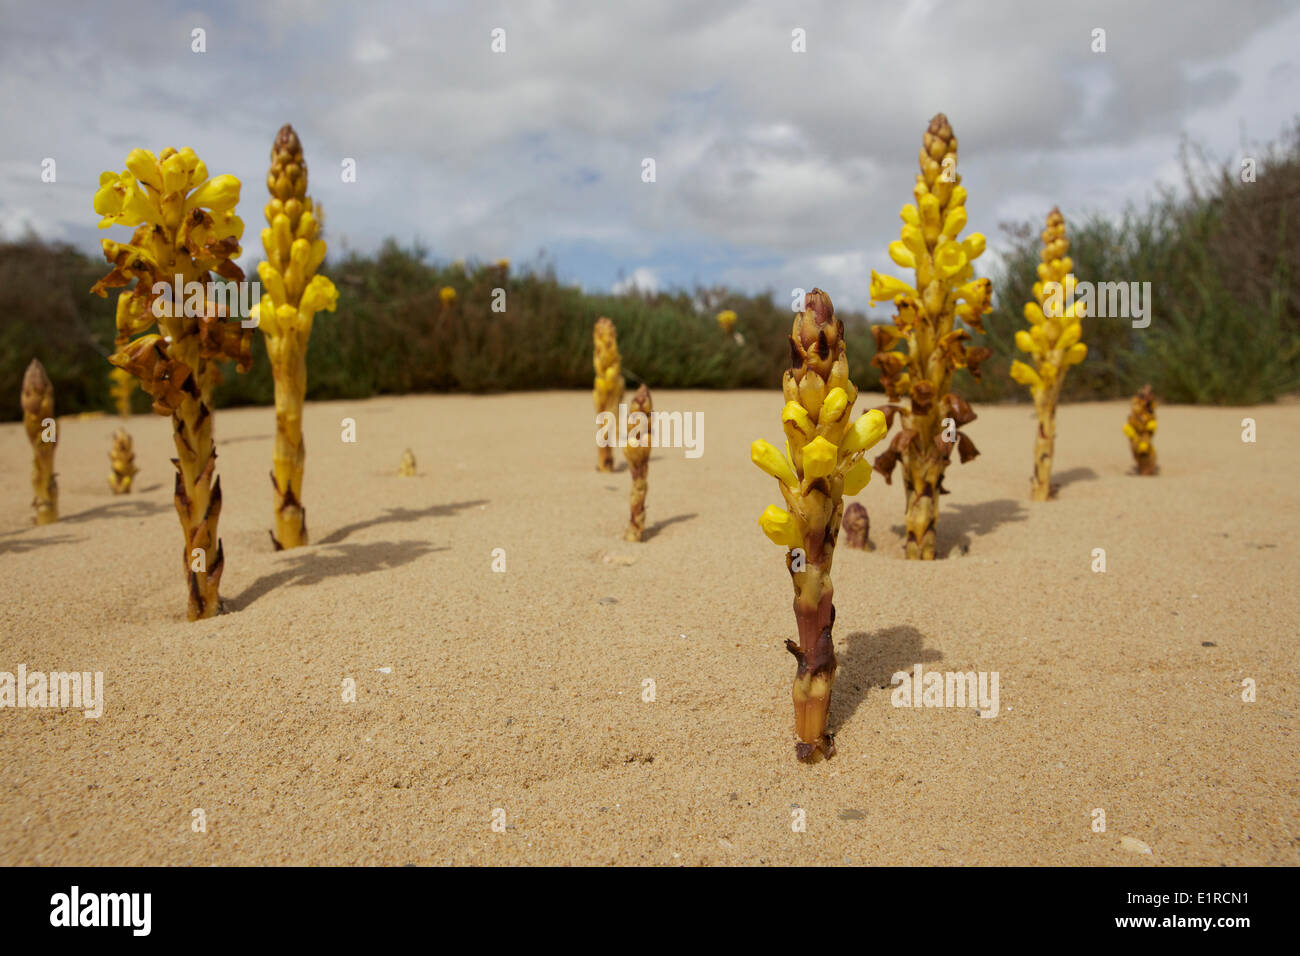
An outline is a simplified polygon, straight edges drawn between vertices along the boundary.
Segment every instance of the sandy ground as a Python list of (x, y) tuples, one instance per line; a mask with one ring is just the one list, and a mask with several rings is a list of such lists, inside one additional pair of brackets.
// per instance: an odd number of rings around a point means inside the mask
[[(388, 398), (312, 405), (307, 410), (309, 548), (278, 555), (271, 550), (270, 409), (218, 412), (227, 614), (187, 624), (180, 533), (171, 501), (170, 430), (164, 418), (135, 416), (140, 493), (114, 498), (105, 483), (111, 418), (62, 420), (58, 457), (63, 521), (30, 527), (27, 446), (19, 425), (0, 425), (0, 671), (103, 671), (106, 705), (98, 721), (71, 710), (0, 709), (0, 864), (572, 863), (1131, 864), (1300, 864), (1297, 684), (1300, 404), (1242, 410), (1161, 407), (1158, 478), (1132, 477), (1120, 402), (1069, 406), (1060, 411), (1057, 502), (1028, 502), (1033, 420), (1027, 406), (984, 407), (969, 430), (983, 456), (950, 470), (938, 542), (947, 559), (925, 564), (901, 560), (902, 490), (877, 478), (860, 496), (870, 512), (875, 553), (836, 551), (838, 673), (832, 715), (839, 755), (810, 767), (795, 761), (789, 687), (795, 665), (781, 645), (795, 630), (783, 554), (760, 534), (756, 518), (778, 489), (747, 460), (752, 438), (779, 439), (779, 392), (657, 393), (656, 407), (704, 412), (703, 457), (657, 449), (649, 473), (649, 541), (624, 544), (629, 476), (596, 473), (587, 394)], [(968, 708), (903, 709), (891, 706), (891, 674), (922, 668), (999, 673), (1000, 712), (988, 720)], [(419, 477), (397, 478), (399, 454), (412, 447)], [(1258, 443), (1241, 442), (1243, 416), (1257, 419)], [(357, 443), (340, 441), (342, 418), (357, 420)], [(1093, 548), (1106, 549), (1107, 573), (1092, 572)], [(506, 573), (492, 572), (493, 548), (505, 548)], [(356, 681), (356, 702), (343, 702), (344, 679)], [(1255, 681), (1257, 701), (1242, 701), (1244, 679)]]

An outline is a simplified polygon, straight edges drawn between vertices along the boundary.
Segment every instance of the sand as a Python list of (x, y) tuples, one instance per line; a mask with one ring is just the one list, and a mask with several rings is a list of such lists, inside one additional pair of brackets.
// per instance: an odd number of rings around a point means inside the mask
[[(61, 522), (30, 527), (29, 453), (19, 424), (0, 429), (0, 671), (103, 671), (105, 704), (99, 720), (73, 710), (0, 709), (0, 864), (1300, 864), (1297, 684), (1300, 404), (1234, 410), (1161, 406), (1157, 478), (1132, 476), (1120, 402), (1073, 405), (1060, 410), (1056, 502), (1028, 501), (1034, 422), (1028, 406), (981, 407), (969, 431), (983, 455), (949, 470), (935, 563), (901, 560), (902, 490), (877, 477), (859, 498), (869, 509), (875, 552), (836, 551), (838, 676), (831, 715), (838, 756), (810, 766), (796, 762), (789, 688), (795, 664), (781, 645), (796, 632), (782, 551), (762, 537), (756, 517), (779, 493), (747, 459), (751, 439), (779, 440), (780, 393), (772, 392), (656, 392), (655, 407), (704, 413), (703, 456), (659, 448), (649, 467), (648, 542), (624, 543), (629, 476), (596, 473), (588, 394), (408, 397), (311, 404), (306, 411), (308, 548), (277, 554), (271, 548), (270, 409), (218, 411), (226, 614), (187, 624), (179, 526), (171, 503), (170, 426), (162, 417), (135, 416), (139, 493), (115, 498), (106, 483), (112, 417), (60, 421)], [(923, 669), (998, 673), (1000, 712), (892, 706), (891, 675)], [(395, 474), (408, 445), (420, 465), (415, 479)], [(1242, 417), (1257, 420), (1258, 442), (1241, 442)], [(345, 417), (356, 419), (356, 444), (339, 440)], [(1107, 572), (1092, 572), (1094, 548), (1106, 549)], [(493, 549), (505, 549), (506, 572), (493, 572)], [(1242, 701), (1244, 679), (1254, 680), (1256, 701)]]

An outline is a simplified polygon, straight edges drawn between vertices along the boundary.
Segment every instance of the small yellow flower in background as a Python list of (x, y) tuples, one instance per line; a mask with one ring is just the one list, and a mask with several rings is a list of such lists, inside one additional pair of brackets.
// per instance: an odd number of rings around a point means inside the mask
[(403, 451), (399, 462), (398, 475), (401, 477), (417, 477), (417, 467), (415, 458), (412, 450), (408, 448)]
[[(616, 417), (624, 392), (624, 382), (615, 326), (609, 318), (601, 316), (593, 326), (593, 365), (595, 376), (593, 390), (593, 401), (598, 417), (604, 412)], [(600, 442), (598, 432), (597, 455), (597, 470), (610, 473), (614, 468), (612, 446)]]
[(26, 433), (33, 452), (32, 478), (34, 521), (38, 526), (58, 521), (58, 489), (54, 464), (54, 458), (58, 434), (56, 429), (51, 430), (47, 424), (54, 419), (54, 388), (42, 363), (33, 357), (22, 379), (20, 399)]
[(1073, 261), (1067, 254), (1069, 247), (1064, 217), (1056, 207), (1047, 216), (1045, 229), (1041, 232), (1042, 248), (1033, 292), (1037, 301), (1026, 303), (1023, 313), (1032, 328), (1015, 333), (1016, 347), (1034, 360), (1036, 368), (1019, 361), (1013, 362), (1010, 373), (1013, 380), (1030, 388), (1038, 420), (1030, 496), (1037, 501), (1046, 501), (1052, 496), (1051, 475), (1054, 450), (1056, 407), (1068, 367), (1083, 362), (1088, 350), (1081, 340), (1084, 305), (1080, 300), (1064, 308), (1065, 297), (1074, 289), (1077, 280), (1072, 273)]
[(1155, 475), (1158, 471), (1155, 452), (1150, 440), (1156, 430), (1157, 422), (1155, 413), (1156, 399), (1152, 386), (1148, 384), (1143, 386), (1132, 400), (1130, 416), (1123, 427), (1124, 434), (1129, 439), (1138, 474), (1144, 476)]
[(1033, 388), (1042, 389), (1044, 384), (1038, 373), (1030, 366), (1018, 360), (1013, 360), (1010, 370), (1010, 375), (1016, 382)]
[(737, 321), (737, 313), (729, 309), (718, 312), (716, 320), (724, 333), (729, 334), (731, 333)]
[[(115, 494), (130, 493), (134, 476), (139, 471), (135, 464), (132, 438), (125, 428), (119, 428), (114, 433), (109, 454), (110, 462), (109, 486)], [(135, 386), (135, 378), (123, 368), (115, 366), (110, 371), (110, 391), (117, 414), (124, 419), (129, 417), (131, 412), (131, 396)]]
[(646, 499), (648, 491), (648, 466), (653, 438), (652, 432), (653, 400), (647, 385), (641, 384), (628, 404), (629, 431), (635, 432), (635, 439), (631, 435), (623, 448), (633, 486), (629, 499), (629, 523), (624, 535), (625, 541), (638, 542), (644, 540), (646, 519)]
[(457, 295), (455, 288), (448, 286), (444, 286), (439, 290), (439, 295), (442, 305), (447, 306), (455, 302)]

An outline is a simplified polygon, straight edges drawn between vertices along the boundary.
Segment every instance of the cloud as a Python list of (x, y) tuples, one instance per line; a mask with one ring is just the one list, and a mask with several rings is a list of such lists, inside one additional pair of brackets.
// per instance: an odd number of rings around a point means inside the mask
[[(911, 191), (921, 133), (933, 112), (946, 111), (957, 132), (972, 225), (997, 245), (999, 220), (1040, 217), (1058, 203), (1067, 214), (1117, 210), (1175, 176), (1178, 142), (1190, 133), (1220, 156), (1237, 151), (1243, 125), (1252, 136), (1270, 138), (1291, 120), (1300, 85), (1294, 50), (1300, 11), (1271, 1), (1226, 9), (1212, 0), (1143, 5), (1120, 0), (1066, 7), (1019, 0), (994, 6), (954, 2), (783, 5), (767, 3), (392, 3), (331, 5), (273, 0), (202, 15), (183, 5), (160, 5), (147, 17), (125, 18), (101, 6), (33, 5), (0, 38), (0, 94), (5, 104), (6, 136), (0, 146), (0, 222), (9, 232), (28, 221), (43, 233), (90, 245), (95, 235), (89, 199), (100, 170), (118, 168), (132, 146), (193, 145), (213, 171), (233, 172), (245, 181), (246, 261), (255, 258), (269, 143), (282, 122), (293, 122), (307, 148), (312, 193), (325, 209), (327, 236), (336, 247), (371, 250), (387, 237), (426, 243), (438, 257), (527, 260), (541, 248), (553, 254), (561, 277), (597, 289), (651, 274), (658, 286), (728, 281), (750, 290), (821, 286), (849, 307), (865, 307), (869, 269), (890, 269), (884, 251)], [(45, 155), (59, 159), (59, 184), (41, 184), (38, 164)], [(190, 30), (207, 30), (207, 54), (190, 52)], [(343, 183), (338, 170), (349, 157), (357, 163), (357, 182)], [(807, 54), (790, 51), (795, 26), (807, 31)], [(641, 182), (641, 161), (656, 159), (657, 182)], [(491, 30), (506, 30), (506, 53), (491, 52)], [(1106, 29), (1106, 53), (1091, 50), (1093, 29)]]
[(638, 267), (628, 276), (618, 279), (611, 287), (611, 291), (618, 295), (625, 292), (638, 291), (646, 293), (655, 293), (661, 289), (661, 280), (656, 270), (645, 267)]

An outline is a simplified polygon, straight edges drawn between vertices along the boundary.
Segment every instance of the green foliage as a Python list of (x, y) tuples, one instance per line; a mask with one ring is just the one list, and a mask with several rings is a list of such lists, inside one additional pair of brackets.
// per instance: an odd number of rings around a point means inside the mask
[[(352, 255), (323, 267), (341, 291), (337, 312), (317, 314), (310, 343), (308, 399), (335, 399), (424, 391), (489, 391), (591, 387), (592, 325), (602, 314), (614, 320), (629, 383), (646, 382), (657, 388), (775, 388), (789, 362), (790, 308), (768, 294), (744, 295), (718, 287), (650, 294), (588, 294), (557, 282), (552, 270), (539, 267), (512, 274), (505, 264), (460, 265), (431, 262), (422, 248), (402, 249), (390, 240), (373, 256)], [(1075, 275), (1083, 282), (1151, 282), (1151, 325), (1135, 330), (1129, 319), (1088, 317), (1083, 322), (1089, 357), (1068, 373), (1063, 396), (1067, 400), (1128, 397), (1149, 381), (1163, 401), (1237, 404), (1269, 401), (1300, 386), (1300, 217), (1294, 183), (1300, 180), (1299, 126), (1287, 142), (1260, 155), (1255, 182), (1242, 182), (1237, 166), (1194, 169), (1185, 154), (1187, 187), (1179, 196), (1166, 191), (1143, 208), (1131, 207), (1117, 221), (1096, 215), (1068, 221)], [(46, 245), (34, 239), (0, 245), (0, 419), (18, 419), (21, 376), (32, 356), (40, 358), (54, 381), (59, 414), (111, 409), (107, 356), (112, 352), (114, 296), (102, 300), (87, 291), (108, 267), (67, 245)], [(993, 350), (979, 383), (960, 371), (954, 388), (972, 401), (1027, 400), (1027, 392), (1007, 375), (1038, 266), (1041, 223), (1004, 226), (1011, 241), (993, 275), (996, 298), (981, 341)], [(254, 335), (254, 368), (243, 376), (230, 368), (215, 396), (218, 405), (272, 402), (273, 385), (262, 336)], [(867, 364), (874, 350), (866, 319), (840, 300), (854, 382), (864, 391), (879, 388), (878, 371)], [(715, 317), (723, 309), (735, 310), (740, 342), (720, 330)], [(492, 311), (496, 288), (506, 289), (506, 311)], [(455, 289), (455, 302), (444, 306), (440, 289)], [(148, 400), (137, 390), (133, 407), (144, 412)]]
[[(1266, 402), (1300, 386), (1300, 216), (1294, 184), (1300, 174), (1300, 128), (1283, 148), (1268, 149), (1260, 161), (1255, 182), (1243, 182), (1235, 165), (1195, 169), (1185, 154), (1186, 189), (1180, 196), (1166, 190), (1144, 208), (1130, 207), (1118, 222), (1097, 215), (1066, 223), (1079, 281), (1151, 282), (1151, 324), (1136, 330), (1129, 319), (1086, 317), (1082, 326), (1089, 357), (1069, 372), (1062, 394), (1066, 400), (1128, 397), (1149, 381), (1164, 402), (1247, 404)], [(1028, 326), (1021, 310), (1031, 298), (1039, 259), (1041, 223), (1003, 226), (1012, 243), (995, 272), (995, 310), (985, 318), (985, 344), (994, 350), (977, 385), (964, 372), (956, 390), (973, 401), (1028, 400), (1028, 391), (1009, 379), (1010, 362), (1018, 356), (1013, 333)]]
[[(617, 326), (624, 369), (632, 385), (643, 380), (656, 388), (776, 388), (789, 362), (788, 338), (793, 316), (767, 293), (747, 296), (723, 289), (650, 294), (588, 294), (557, 282), (551, 270), (537, 268), (513, 274), (505, 264), (460, 265), (430, 262), (422, 248), (403, 249), (390, 241), (373, 256), (353, 255), (322, 267), (340, 289), (338, 311), (316, 314), (309, 346), (308, 400), (359, 398), (384, 393), (444, 391), (480, 392), (592, 386), (592, 327), (599, 316), (609, 316)], [(111, 411), (107, 378), (114, 331), (114, 294), (104, 301), (87, 291), (108, 268), (71, 248), (30, 240), (0, 247), (0, 344), (0, 395), (11, 394), (13, 402), (0, 402), (0, 418), (17, 418), (21, 375), (32, 355), (40, 356), (54, 381), (60, 414), (96, 409)], [(229, 364), (214, 397), (217, 406), (272, 403), (273, 382), (262, 336), (254, 334), (252, 370), (241, 376)], [(874, 385), (874, 371), (865, 364), (872, 350), (865, 316), (843, 310), (856, 382), (865, 389)], [(715, 314), (729, 308), (737, 312), (740, 341), (720, 330)], [(493, 311), (494, 289), (505, 289), (505, 311)], [(446, 286), (456, 291), (454, 302), (445, 306), (439, 292)], [(144, 411), (148, 401), (137, 391), (135, 410)]]
[[(112, 410), (106, 357), (113, 350), (115, 302), (86, 294), (92, 285), (107, 270), (72, 247), (60, 244), (47, 246), (31, 239), (17, 243), (0, 243), (0, 397), (0, 419), (20, 419), (19, 398), (23, 373), (33, 357), (40, 359), (55, 386), (56, 414), (63, 414), (94, 408)], [(138, 411), (145, 407), (148, 401), (138, 393), (132, 398)]]

